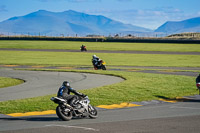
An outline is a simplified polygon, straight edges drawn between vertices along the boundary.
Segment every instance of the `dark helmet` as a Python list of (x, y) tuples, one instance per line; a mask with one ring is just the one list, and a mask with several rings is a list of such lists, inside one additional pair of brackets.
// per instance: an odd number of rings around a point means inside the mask
[(67, 81), (64, 81), (63, 84), (63, 86), (69, 87), (70, 85), (71, 84)]

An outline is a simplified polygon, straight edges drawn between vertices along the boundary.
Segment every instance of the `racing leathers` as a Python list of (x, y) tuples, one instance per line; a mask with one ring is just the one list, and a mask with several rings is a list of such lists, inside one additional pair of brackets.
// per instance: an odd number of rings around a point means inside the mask
[(96, 56), (97, 57), (93, 57), (92, 62), (95, 67), (97, 67), (99, 64), (101, 60), (102, 59), (100, 59)]
[[(86, 97), (84, 96), (87, 96), (83, 94), (79, 92), (78, 92), (74, 89), (69, 86), (66, 86), (62, 85), (59, 89), (57, 95), (57, 97), (61, 97), (67, 100), (68, 101), (68, 105), (69, 104), (73, 107), (77, 106), (76, 105), (76, 103), (75, 103), (78, 98), (78, 96)], [(70, 95), (71, 92), (75, 94), (76, 95)]]

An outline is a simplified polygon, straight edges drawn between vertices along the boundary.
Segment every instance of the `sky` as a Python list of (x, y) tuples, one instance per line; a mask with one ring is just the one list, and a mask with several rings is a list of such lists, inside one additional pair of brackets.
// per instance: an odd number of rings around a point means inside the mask
[(155, 29), (163, 24), (168, 21), (179, 21), (195, 17), (200, 17), (200, 0), (0, 0), (0, 22), (16, 16), (23, 16), (36, 11), (41, 10), (45, 10), (55, 12), (61, 12), (69, 10), (72, 10), (89, 14), (94, 15), (102, 15), (121, 22), (151, 29)]

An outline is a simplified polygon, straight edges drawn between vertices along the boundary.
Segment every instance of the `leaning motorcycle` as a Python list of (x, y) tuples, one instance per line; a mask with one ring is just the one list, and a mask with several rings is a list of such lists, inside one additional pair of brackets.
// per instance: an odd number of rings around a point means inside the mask
[(87, 51), (86, 46), (81, 46), (80, 48), (81, 52), (86, 51)]
[(79, 97), (79, 100), (76, 101), (76, 107), (72, 107), (72, 106), (68, 104), (67, 100), (64, 99), (59, 97), (52, 97), (51, 99), (54, 103), (58, 104), (57, 108), (56, 109), (56, 113), (58, 117), (64, 121), (68, 121), (72, 119), (74, 117), (84, 118), (85, 117), (96, 118), (98, 117), (97, 112), (97, 110), (93, 106), (89, 104), (90, 102), (89, 98), (88, 97), (87, 95), (86, 97), (82, 98), (84, 97)]
[[(102, 69), (102, 70), (106, 70), (106, 62), (102, 60), (100, 60), (97, 64), (93, 59), (92, 62), (95, 70)], [(98, 65), (95, 65), (96, 64)]]

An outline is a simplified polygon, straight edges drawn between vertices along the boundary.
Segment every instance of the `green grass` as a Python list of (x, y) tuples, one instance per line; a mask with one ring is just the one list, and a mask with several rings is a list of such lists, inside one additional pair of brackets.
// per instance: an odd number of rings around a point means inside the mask
[(23, 80), (16, 79), (4, 77), (0, 77), (0, 88), (6, 88), (4, 87), (14, 86), (20, 84), (24, 82)]
[(0, 43), (0, 48), (6, 48), (25, 49), (62, 49), (79, 50), (79, 49), (82, 44), (86, 45), (88, 50), (117, 50), (128, 51), (132, 50), (137, 51), (163, 51), (182, 52), (200, 52), (200, 45), (198, 44), (187, 44), (159, 43), (129, 43), (109, 42), (85, 42), (65, 41), (20, 41), (22, 40), (14, 41), (16, 40), (9, 41), (5, 41), (1, 40)]
[[(92, 65), (91, 61), (93, 53), (71, 52), (42, 52), (34, 51), (36, 52), (24, 51), (0, 51), (0, 64), (27, 65), (40, 65), (61, 66), (79, 66), (79, 67), (84, 65), (88, 66), (92, 66)], [(162, 66), (193, 67), (200, 67), (200, 62), (198, 62), (200, 56), (198, 55), (178, 55), (156, 54), (127, 54), (111, 53), (113, 54), (107, 53), (98, 53), (97, 56), (106, 61), (107, 65), (118, 66)]]
[[(88, 95), (91, 100), (91, 104), (95, 106), (99, 105), (112, 104), (127, 102), (145, 101), (149, 100), (158, 99), (161, 97), (172, 98), (179, 96), (193, 95), (198, 93), (195, 86), (195, 77), (180, 76), (170, 75), (154, 74), (150, 74), (133, 72), (111, 71), (96, 71), (92, 70), (84, 71), (79, 70), (78, 72), (88, 72), (93, 73), (106, 74), (118, 76), (125, 78), (126, 80), (120, 83), (105, 86), (86, 90), (81, 90), (81, 92)], [(5, 114), (19, 112), (39, 111), (55, 109), (57, 105), (53, 103), (50, 99), (52, 96), (56, 96), (56, 94), (40, 97), (26, 99), (20, 100), (15, 100), (3, 102), (0, 102), (0, 113)], [(63, 71), (65, 70), (60, 70)], [(74, 71), (76, 70), (71, 70)]]
[(116, 84), (108, 86), (101, 87), (93, 89), (87, 90), (82, 91), (82, 92), (87, 94), (92, 97), (92, 101), (94, 101), (94, 105), (106, 104), (110, 104), (126, 102), (141, 101), (146, 101), (154, 99), (158, 99), (161, 97), (174, 98), (178, 96), (192, 95), (197, 93), (195, 85), (195, 78), (193, 77), (182, 76), (168, 75), (156, 74), (152, 74), (133, 72), (123, 72), (119, 71), (111, 72), (107, 71), (109, 72), (103, 72), (104, 74), (108, 74), (117, 75), (125, 78), (126, 80), (123, 82)]

